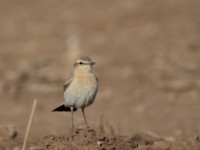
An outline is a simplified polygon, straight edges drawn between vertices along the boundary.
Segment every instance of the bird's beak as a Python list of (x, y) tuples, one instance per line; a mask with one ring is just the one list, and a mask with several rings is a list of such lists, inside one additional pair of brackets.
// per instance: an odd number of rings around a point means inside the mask
[(95, 65), (97, 63), (95, 62), (91, 62), (91, 65)]

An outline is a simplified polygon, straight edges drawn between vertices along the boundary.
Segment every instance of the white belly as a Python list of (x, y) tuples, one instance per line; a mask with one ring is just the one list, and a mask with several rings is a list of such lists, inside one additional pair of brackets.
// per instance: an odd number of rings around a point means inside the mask
[(96, 80), (96, 78), (93, 83), (94, 84), (88, 84), (85, 82), (81, 82), (81, 83), (75, 80), (73, 81), (72, 82), (68, 88), (64, 93), (64, 104), (69, 107), (73, 107), (77, 108), (86, 107), (90, 105), (94, 102), (98, 88), (98, 84)]

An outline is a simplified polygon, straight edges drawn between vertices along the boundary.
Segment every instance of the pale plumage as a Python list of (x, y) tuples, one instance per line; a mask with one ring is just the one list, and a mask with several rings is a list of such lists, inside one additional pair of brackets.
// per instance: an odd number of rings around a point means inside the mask
[(94, 61), (93, 63), (89, 57), (81, 57), (80, 59), (76, 61), (73, 67), (73, 71), (71, 73), (68, 79), (64, 85), (64, 103), (60, 106), (53, 110), (54, 111), (71, 111), (72, 113), (72, 126), (74, 129), (73, 116), (73, 111), (75, 111), (78, 109), (76, 108), (81, 108), (83, 113), (86, 125), (88, 126), (84, 112), (84, 108), (90, 105), (94, 102), (98, 88), (98, 81), (92, 71), (92, 67), (95, 63)]

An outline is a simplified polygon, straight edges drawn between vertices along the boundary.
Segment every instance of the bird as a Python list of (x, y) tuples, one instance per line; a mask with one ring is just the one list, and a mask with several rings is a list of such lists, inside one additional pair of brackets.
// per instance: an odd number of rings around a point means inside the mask
[(83, 56), (74, 63), (73, 68), (70, 74), (63, 87), (64, 95), (63, 93), (64, 99), (64, 103), (52, 110), (53, 112), (57, 111), (61, 111), (70, 112), (71, 110), (71, 115), (72, 129), (75, 129), (74, 123), (73, 112), (80, 108), (82, 111), (86, 127), (89, 128), (89, 126), (86, 119), (85, 111), (84, 111), (86, 107), (90, 106), (94, 102), (98, 89), (98, 80), (93, 72), (93, 67), (96, 63), (92, 61), (90, 57), (84, 56)]

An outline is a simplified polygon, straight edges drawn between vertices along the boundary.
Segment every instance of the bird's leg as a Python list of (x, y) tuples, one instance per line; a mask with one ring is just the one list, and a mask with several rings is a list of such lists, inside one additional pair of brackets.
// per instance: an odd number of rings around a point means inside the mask
[(73, 111), (73, 107), (70, 107), (71, 111), (71, 117), (72, 125), (72, 129), (76, 128), (74, 126)]
[(85, 123), (87, 128), (89, 128), (85, 115), (84, 111), (84, 107), (82, 107), (82, 112), (84, 117)]

